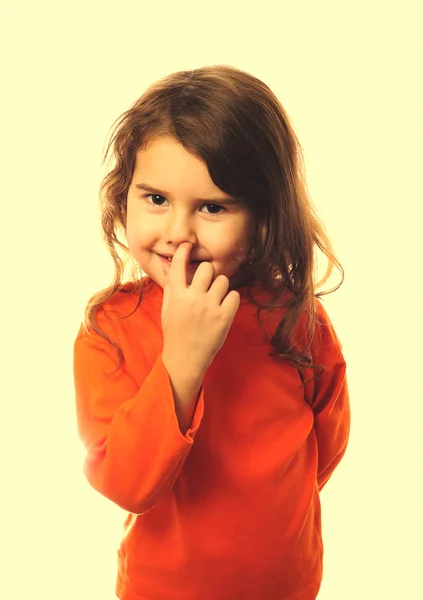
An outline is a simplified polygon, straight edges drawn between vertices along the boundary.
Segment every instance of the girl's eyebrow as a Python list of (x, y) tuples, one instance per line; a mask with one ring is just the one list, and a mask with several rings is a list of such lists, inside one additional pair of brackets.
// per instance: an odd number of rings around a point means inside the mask
[[(226, 204), (231, 205), (240, 204), (240, 200), (234, 197), (228, 198), (220, 198), (214, 197), (216, 198), (201, 198), (195, 199), (199, 202), (207, 202), (212, 203), (214, 202), (222, 204)], [(140, 184), (135, 184), (135, 188), (142, 189), (151, 193), (161, 195), (169, 198), (169, 194), (167, 192), (153, 187), (147, 183), (138, 183)]]

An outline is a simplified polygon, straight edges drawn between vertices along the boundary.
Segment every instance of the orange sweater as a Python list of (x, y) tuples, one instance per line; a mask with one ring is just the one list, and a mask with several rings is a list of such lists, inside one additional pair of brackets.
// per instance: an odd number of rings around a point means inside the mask
[[(320, 336), (311, 346), (314, 363), (325, 366), (324, 374), (302, 388), (298, 371), (287, 362), (279, 362), (267, 355), (272, 350), (257, 322), (255, 306), (248, 301), (245, 288), (240, 288), (241, 303), (225, 342), (204, 377), (192, 423), (184, 436), (179, 429), (169, 377), (161, 359), (163, 340), (161, 325), (162, 288), (146, 276), (143, 301), (134, 314), (124, 320), (112, 320), (133, 312), (137, 299), (133, 293), (116, 293), (97, 313), (99, 325), (122, 349), (126, 363), (114, 376), (109, 375), (118, 367), (116, 350), (93, 330), (88, 337), (80, 329), (74, 344), (74, 371), (78, 432), (87, 452), (83, 470), (91, 486), (127, 512), (118, 558), (117, 598), (129, 600), (314, 600), (321, 586), (323, 554), (319, 493), (346, 452), (350, 427), (350, 407), (345, 365), (340, 343), (321, 301), (315, 299)], [(285, 309), (261, 315), (265, 331), (271, 336)], [(315, 370), (304, 369), (304, 382), (313, 377)], [(267, 297), (261, 289), (256, 296)]]

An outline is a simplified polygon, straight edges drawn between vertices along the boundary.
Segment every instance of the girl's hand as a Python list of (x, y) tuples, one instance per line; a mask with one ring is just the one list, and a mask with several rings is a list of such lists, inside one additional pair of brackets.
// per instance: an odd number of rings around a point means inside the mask
[(215, 272), (213, 265), (207, 262), (200, 263), (193, 277), (191, 285), (187, 286), (187, 266), (190, 261), (192, 243), (186, 242), (179, 246), (174, 256), (168, 272), (168, 280), (164, 287), (161, 316), (163, 336), (163, 354), (181, 366), (204, 374), (225, 341), (240, 303), (240, 294), (233, 289), (228, 295), (229, 281), (227, 276), (221, 274), (212, 283)]

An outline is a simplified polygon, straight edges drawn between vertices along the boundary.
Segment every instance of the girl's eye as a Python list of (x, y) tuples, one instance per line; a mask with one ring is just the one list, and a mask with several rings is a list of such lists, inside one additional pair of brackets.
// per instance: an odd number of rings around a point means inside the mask
[[(218, 204), (212, 203), (206, 203), (202, 205), (205, 206), (209, 206), (216, 207), (224, 211), (228, 210), (226, 208)], [(147, 194), (143, 197), (147, 198), (152, 197), (157, 199), (158, 198), (166, 200), (163, 196), (155, 194)], [(211, 215), (219, 216), (222, 213), (213, 213), (212, 211)], [(158, 205), (153, 202), (153, 205), (156, 206)]]

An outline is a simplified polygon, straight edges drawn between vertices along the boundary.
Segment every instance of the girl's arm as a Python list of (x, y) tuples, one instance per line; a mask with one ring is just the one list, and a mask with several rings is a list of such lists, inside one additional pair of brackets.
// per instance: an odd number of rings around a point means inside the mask
[(350, 426), (350, 409), (348, 385), (346, 375), (346, 364), (341, 362), (335, 365), (326, 375), (324, 384), (317, 393), (314, 408), (315, 417), (314, 428), (317, 441), (319, 454), (317, 480), (320, 492), (324, 487), (345, 454), (349, 440)]
[[(117, 367), (117, 357), (114, 347), (94, 332), (89, 336), (79, 332), (74, 344), (74, 376), (78, 433), (87, 451), (83, 469), (88, 481), (93, 488), (125, 510), (135, 514), (142, 514), (151, 510), (173, 486), (192, 447), (203, 416), (204, 406), (203, 388), (201, 388), (192, 419), (192, 424), (185, 420), (181, 430), (178, 420), (170, 377), (159, 354), (150, 371), (141, 376), (141, 385), (136, 383), (125, 368), (121, 368), (115, 375), (110, 375)], [(101, 328), (113, 338), (107, 330), (106, 318), (100, 319), (100, 310), (97, 315)], [(180, 394), (182, 388), (176, 384)], [(197, 381), (193, 393), (197, 391)]]
[(181, 365), (173, 358), (162, 353), (162, 361), (165, 366), (170, 379), (178, 422), (182, 434), (185, 435), (188, 428), (190, 427), (204, 376), (204, 372), (197, 372), (193, 369), (187, 368), (186, 361)]
[[(317, 441), (319, 457), (317, 479), (320, 492), (331, 476), (345, 454), (349, 439), (351, 418), (349, 393), (346, 372), (346, 363), (342, 353), (342, 347), (328, 315), (320, 300), (316, 298), (316, 326), (320, 328), (316, 339), (312, 344), (313, 364), (324, 366), (325, 370), (323, 374), (305, 386), (307, 401), (311, 404), (315, 418), (314, 423), (314, 429)], [(305, 378), (310, 379), (309, 372)]]

